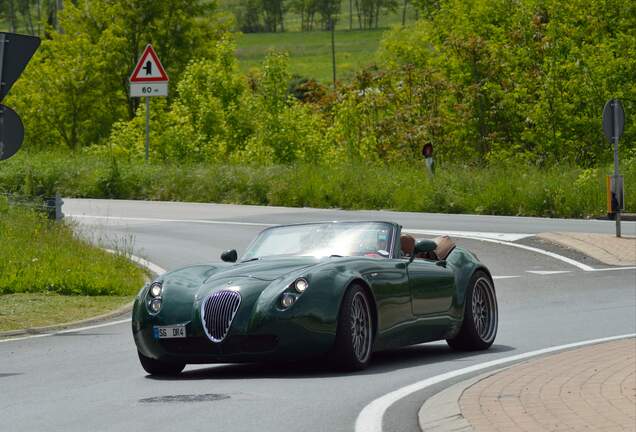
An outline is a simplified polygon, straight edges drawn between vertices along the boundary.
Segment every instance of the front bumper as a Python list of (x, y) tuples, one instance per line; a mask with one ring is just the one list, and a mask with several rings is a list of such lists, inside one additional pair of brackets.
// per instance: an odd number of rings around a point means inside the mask
[(259, 331), (243, 334), (231, 331), (222, 342), (212, 342), (201, 330), (197, 323), (186, 323), (186, 338), (157, 339), (152, 328), (156, 325), (168, 325), (152, 318), (142, 321), (133, 320), (132, 327), (134, 339), (138, 349), (145, 356), (166, 361), (190, 363), (229, 363), (287, 359), (292, 360), (315, 356), (328, 352), (332, 348), (335, 335), (328, 332), (318, 332), (311, 330), (299, 323), (289, 322), (284, 323), (284, 330), (277, 326), (262, 326)]

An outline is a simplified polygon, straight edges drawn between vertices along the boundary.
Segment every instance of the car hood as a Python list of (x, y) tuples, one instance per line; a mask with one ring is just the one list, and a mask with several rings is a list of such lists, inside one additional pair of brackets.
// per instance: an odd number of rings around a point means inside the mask
[(238, 263), (229, 267), (226, 267), (210, 276), (205, 282), (207, 284), (223, 280), (237, 278), (251, 278), (266, 281), (272, 281), (291, 272), (297, 271), (317, 265), (329, 258), (303, 257), (281, 257), (277, 258), (263, 258), (259, 260), (242, 263)]

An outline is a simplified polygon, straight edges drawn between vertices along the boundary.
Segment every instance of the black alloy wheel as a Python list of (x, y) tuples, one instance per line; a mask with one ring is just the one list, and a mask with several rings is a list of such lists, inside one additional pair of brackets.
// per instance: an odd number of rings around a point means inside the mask
[(371, 303), (364, 289), (359, 284), (352, 284), (345, 294), (340, 309), (336, 339), (333, 355), (333, 359), (337, 367), (346, 370), (361, 370), (367, 367), (371, 358), (373, 343), (373, 320), (371, 312)]
[(489, 348), (493, 343), (495, 339), (498, 327), (498, 307), (494, 285), (490, 276), (483, 271), (479, 270), (472, 275), (466, 294), (466, 298), (463, 322), (459, 332), (455, 337), (446, 340), (450, 347), (460, 350), (483, 350)]

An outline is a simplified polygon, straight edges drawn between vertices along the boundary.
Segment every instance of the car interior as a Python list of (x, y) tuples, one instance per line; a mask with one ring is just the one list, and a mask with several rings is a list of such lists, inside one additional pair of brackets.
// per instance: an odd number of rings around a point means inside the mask
[[(456, 245), (450, 238), (449, 236), (441, 236), (431, 239), (437, 244), (437, 248), (434, 251), (426, 253), (418, 253), (415, 257), (415, 259), (423, 259), (437, 261), (445, 260)], [(411, 257), (415, 249), (416, 240), (413, 236), (406, 234), (402, 234), (400, 237), (400, 244), (402, 256), (404, 258)]]

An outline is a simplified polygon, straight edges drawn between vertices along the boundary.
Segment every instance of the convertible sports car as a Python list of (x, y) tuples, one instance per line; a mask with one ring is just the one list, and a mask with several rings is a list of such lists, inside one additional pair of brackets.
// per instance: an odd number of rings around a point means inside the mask
[(480, 350), (491, 346), (496, 336), (498, 321), (497, 301), (493, 281), (489, 271), (473, 253), (456, 246), (448, 237), (416, 241), (396, 223), (371, 221), (315, 223), (280, 226), (265, 229), (253, 241), (239, 262), (236, 249), (222, 253), (223, 264), (191, 266), (164, 274), (142, 289), (135, 300), (132, 319), (132, 329), (141, 365), (150, 374), (167, 375), (180, 373), (186, 364), (248, 362), (324, 355), (338, 367), (356, 371), (367, 366), (374, 351), (445, 339), (453, 349)]

